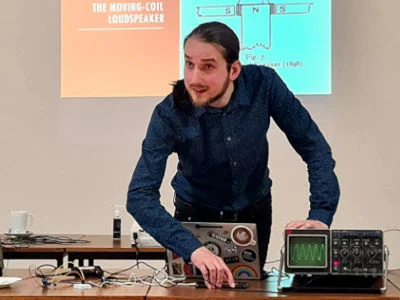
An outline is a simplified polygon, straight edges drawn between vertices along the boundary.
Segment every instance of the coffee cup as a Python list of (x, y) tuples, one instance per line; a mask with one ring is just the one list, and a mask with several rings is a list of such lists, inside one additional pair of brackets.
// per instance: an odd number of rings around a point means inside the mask
[(231, 238), (234, 243), (238, 245), (243, 246), (255, 245), (257, 243), (254, 239), (254, 234), (252, 230), (248, 227), (243, 225), (237, 225), (232, 229), (231, 234)]
[(11, 222), (10, 233), (15, 234), (23, 234), (28, 232), (28, 227), (32, 225), (33, 221), (33, 217), (28, 211), (24, 211), (20, 210), (22, 211), (11, 211)]

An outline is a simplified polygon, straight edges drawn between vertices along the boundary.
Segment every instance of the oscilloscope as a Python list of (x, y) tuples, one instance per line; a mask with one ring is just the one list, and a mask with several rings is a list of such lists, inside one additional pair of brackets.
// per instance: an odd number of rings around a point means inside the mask
[[(281, 256), (278, 281), (278, 291), (309, 291), (376, 292), (382, 293), (386, 291), (388, 270), (388, 260), (389, 252), (383, 241), (383, 230), (349, 230), (287, 229), (284, 233), (284, 245), (281, 250)], [(283, 267), (285, 273), (294, 275), (291, 286), (285, 287), (282, 283)]]
[(379, 230), (285, 230), (285, 271), (290, 273), (307, 275), (314, 274), (349, 275), (378, 276), (383, 275), (384, 269), (384, 255), (383, 232)]

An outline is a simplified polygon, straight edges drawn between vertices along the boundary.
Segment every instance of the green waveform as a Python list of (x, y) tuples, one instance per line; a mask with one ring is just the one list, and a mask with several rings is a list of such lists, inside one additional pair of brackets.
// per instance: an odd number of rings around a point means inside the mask
[(325, 266), (326, 255), (325, 250), (325, 243), (302, 243), (298, 244), (296, 243), (291, 245), (290, 244), (289, 259), (289, 265), (294, 266)]

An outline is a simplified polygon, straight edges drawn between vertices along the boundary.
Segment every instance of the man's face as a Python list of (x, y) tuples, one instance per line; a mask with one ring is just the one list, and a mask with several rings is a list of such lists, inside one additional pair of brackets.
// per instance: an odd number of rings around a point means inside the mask
[(228, 87), (233, 84), (233, 80), (238, 76), (231, 76), (232, 70), (228, 71), (227, 68), (227, 64), (221, 52), (217, 49), (215, 45), (201, 41), (194, 37), (187, 40), (184, 48), (185, 54), (184, 80), (185, 86), (188, 91), (194, 105), (199, 106), (203, 106), (222, 107), (226, 105), (226, 100), (223, 99), (226, 94)]

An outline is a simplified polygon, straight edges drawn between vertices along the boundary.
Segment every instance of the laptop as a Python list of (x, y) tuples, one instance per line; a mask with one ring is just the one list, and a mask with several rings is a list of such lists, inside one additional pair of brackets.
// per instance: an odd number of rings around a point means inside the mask
[[(232, 272), (234, 279), (260, 279), (261, 274), (260, 269), (260, 265), (258, 245), (256, 224), (250, 223), (228, 223), (206, 222), (180, 222), (184, 227), (192, 232), (194, 236), (202, 242), (204, 246), (217, 256), (221, 257)], [(185, 263), (182, 257), (177, 255), (171, 251), (167, 249), (167, 259), (168, 271), (171, 276), (178, 276), (185, 275), (188, 277), (202, 277), (201, 272), (191, 263)]]

